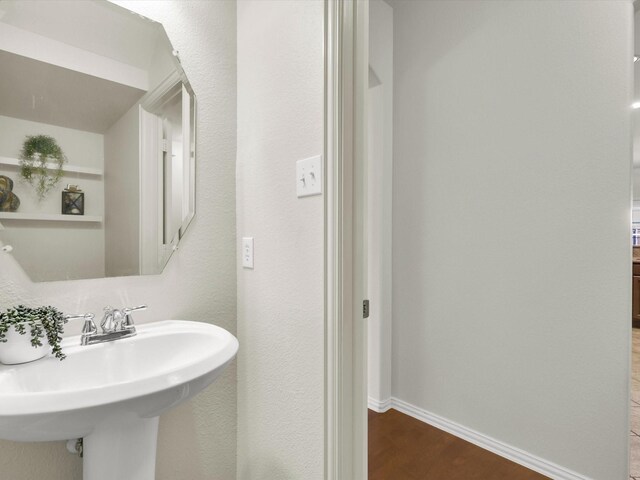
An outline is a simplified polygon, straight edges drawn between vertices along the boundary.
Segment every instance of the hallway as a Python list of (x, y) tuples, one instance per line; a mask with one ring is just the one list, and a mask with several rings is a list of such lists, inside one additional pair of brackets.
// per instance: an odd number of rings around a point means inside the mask
[[(546, 477), (411, 417), (392, 409), (382, 414), (369, 410), (368, 414), (369, 436), (369, 480), (546, 480)], [(640, 349), (640, 335), (637, 342)], [(637, 437), (640, 445), (640, 436)]]

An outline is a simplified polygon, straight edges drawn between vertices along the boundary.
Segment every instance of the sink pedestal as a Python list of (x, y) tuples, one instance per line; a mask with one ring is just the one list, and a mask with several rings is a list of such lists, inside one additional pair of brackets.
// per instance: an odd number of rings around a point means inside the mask
[(139, 480), (155, 480), (156, 453), (159, 417), (145, 418), (124, 415), (117, 418), (112, 418), (96, 426), (95, 430), (83, 439), (83, 480), (112, 480), (116, 479)]

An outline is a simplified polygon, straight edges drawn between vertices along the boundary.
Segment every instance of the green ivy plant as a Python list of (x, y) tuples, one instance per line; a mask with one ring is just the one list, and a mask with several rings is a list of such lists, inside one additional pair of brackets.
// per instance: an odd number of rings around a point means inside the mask
[(41, 200), (46, 196), (49, 191), (57, 185), (64, 173), (63, 166), (67, 159), (64, 153), (53, 137), (45, 135), (37, 135), (33, 136), (27, 136), (20, 154), (20, 158), (21, 176), (31, 185), (35, 188), (39, 199)]
[(48, 343), (52, 348), (53, 355), (60, 360), (64, 360), (65, 356), (62, 351), (60, 343), (62, 339), (63, 327), (67, 320), (62, 312), (51, 306), (47, 306), (32, 308), (21, 305), (0, 312), (0, 343), (7, 342), (6, 334), (12, 325), (20, 335), (25, 335), (29, 331), (31, 342), (33, 348), (43, 346), (42, 339), (46, 337)]

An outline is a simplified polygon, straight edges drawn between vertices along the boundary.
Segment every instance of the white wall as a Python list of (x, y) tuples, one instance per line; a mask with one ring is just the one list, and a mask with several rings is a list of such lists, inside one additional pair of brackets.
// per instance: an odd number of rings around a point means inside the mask
[[(638, 168), (634, 173), (636, 173), (636, 182), (640, 182), (640, 109), (633, 109), (633, 134), (634, 132), (633, 140), (634, 146), (633, 150), (634, 166)], [(640, 10), (634, 13), (634, 29), (635, 33), (634, 38), (634, 54), (640, 54)], [(634, 62), (634, 91), (633, 102), (640, 102), (640, 61)], [(640, 194), (640, 190), (635, 191)]]
[(104, 134), (105, 178), (105, 276), (122, 276), (140, 274), (140, 146), (139, 103), (135, 105)]
[(392, 204), (393, 144), (393, 10), (384, 0), (372, 0), (369, 5), (369, 65), (371, 78), (369, 83), (368, 128), (369, 153), (368, 176), (368, 250), (368, 296), (370, 300), (370, 316), (368, 322), (368, 392), (371, 408), (377, 409), (391, 398), (392, 292)]
[[(99, 223), (83, 223), (4, 220), (5, 230), (0, 232), (0, 239), (15, 247), (13, 254), (33, 281), (91, 278), (104, 276), (105, 269), (104, 252), (104, 225)], [(102, 169), (104, 162), (103, 135), (5, 116), (0, 116), (0, 156), (18, 159), (26, 135), (49, 135), (55, 138), (67, 157), (70, 165)], [(104, 215), (104, 181), (102, 177), (66, 171), (58, 184), (43, 200), (39, 200), (33, 187), (21, 179), (19, 167), (0, 165), (0, 175), (5, 175), (14, 180), (14, 191), (20, 200), (19, 213), (40, 213), (61, 214), (61, 192), (68, 183), (77, 184), (85, 193), (85, 215)]]
[(394, 76), (393, 393), (399, 399), (593, 479), (627, 479), (630, 318), (630, 106), (632, 94), (632, 6), (630, 2), (499, 1), (433, 2), (398, 1), (394, 3)]
[[(633, 211), (633, 222), (640, 222), (640, 108), (632, 110), (633, 128), (633, 194), (634, 202), (637, 202)], [(640, 52), (640, 11), (634, 12), (634, 53), (637, 54)], [(640, 61), (634, 63), (634, 91), (633, 102), (640, 102)]]
[[(104, 305), (135, 305), (146, 302), (151, 308), (136, 317), (139, 323), (168, 318), (194, 319), (214, 323), (235, 333), (236, 321), (235, 219), (236, 85), (236, 40), (235, 36), (236, 6), (233, 1), (199, 2), (169, 2), (121, 2), (164, 24), (175, 47), (180, 50), (183, 64), (198, 98), (199, 106), (198, 142), (197, 213), (178, 251), (172, 258), (162, 275), (34, 284), (30, 283), (8, 255), (0, 255), (0, 308), (20, 302), (53, 304), (67, 312), (100, 311)], [(162, 416), (160, 424), (157, 480), (236, 479), (236, 368), (232, 364), (213, 386), (189, 402)], [(63, 443), (29, 444), (0, 442), (0, 462), (3, 478), (18, 480), (45, 478), (52, 480), (73, 480), (81, 478), (81, 460), (66, 453)], [(80, 324), (75, 322), (68, 327), (68, 333), (79, 333)]]
[(298, 1), (242, 0), (238, 3), (238, 119), (237, 226), (238, 237), (251, 236), (255, 238), (255, 270), (238, 270), (238, 336), (241, 345), (238, 362), (238, 478), (243, 480), (262, 479), (322, 479), (324, 475), (324, 364), (323, 263), (324, 242), (323, 198), (319, 196), (297, 199), (295, 161), (323, 153), (323, 2), (319, 0)]

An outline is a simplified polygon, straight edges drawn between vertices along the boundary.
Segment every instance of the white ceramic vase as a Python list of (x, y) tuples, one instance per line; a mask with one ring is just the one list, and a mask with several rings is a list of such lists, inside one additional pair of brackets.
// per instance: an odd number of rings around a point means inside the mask
[(31, 345), (31, 337), (30, 328), (27, 324), (25, 334), (21, 335), (16, 331), (15, 326), (11, 325), (6, 334), (6, 342), (0, 344), (0, 363), (9, 365), (25, 363), (37, 360), (47, 355), (51, 350), (46, 337), (41, 339), (43, 345), (39, 347), (35, 347)]

